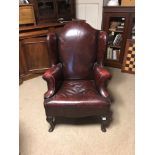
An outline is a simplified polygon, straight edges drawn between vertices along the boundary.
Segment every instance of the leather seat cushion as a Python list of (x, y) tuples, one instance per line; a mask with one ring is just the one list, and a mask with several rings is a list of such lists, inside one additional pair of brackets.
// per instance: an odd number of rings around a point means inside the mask
[(105, 107), (106, 106), (110, 104), (105, 100), (105, 98), (100, 95), (96, 88), (95, 84), (93, 80), (67, 80), (62, 83), (61, 87), (56, 94), (52, 97), (46, 100), (45, 101), (44, 103), (46, 110), (47, 115), (52, 113), (54, 115), (67, 115), (72, 116), (76, 115), (76, 116), (84, 113), (85, 111), (85, 115), (92, 115), (93, 112), (96, 113), (96, 109), (97, 110), (99, 114), (103, 112), (102, 111)]
[(103, 105), (107, 104), (106, 100), (99, 94), (96, 88), (95, 84), (93, 80), (87, 80), (89, 81), (83, 80), (68, 80), (64, 81), (61, 87), (57, 93), (51, 98), (50, 99), (48, 103), (51, 106), (64, 106), (62, 105), (69, 106), (98, 106), (102, 107)]

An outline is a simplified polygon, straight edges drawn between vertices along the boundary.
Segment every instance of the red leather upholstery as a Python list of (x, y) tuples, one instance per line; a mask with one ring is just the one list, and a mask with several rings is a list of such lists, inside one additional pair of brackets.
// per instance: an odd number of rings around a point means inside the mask
[[(75, 109), (74, 112), (73, 117), (76, 114), (77, 117), (82, 115), (87, 116), (85, 115), (90, 113), (90, 112), (95, 114), (97, 110), (101, 112), (99, 113), (102, 113), (102, 109), (109, 104), (98, 92), (96, 88), (95, 83), (93, 80), (68, 80), (64, 81), (57, 93), (51, 98), (48, 100), (46, 100), (45, 105), (47, 114), (48, 116), (51, 112), (54, 116), (61, 115), (66, 116), (67, 112), (70, 116), (70, 113), (71, 109)], [(82, 109), (82, 111), (86, 110), (85, 111), (83, 114), (79, 115), (79, 114)]]
[(105, 50), (106, 48), (107, 36), (105, 32), (96, 30), (86, 23), (77, 21), (75, 22), (71, 22), (65, 25), (64, 29), (58, 34), (50, 33), (48, 36), (48, 42), (49, 50), (51, 58), (51, 68), (44, 73), (43, 78), (47, 81), (48, 89), (44, 96), (44, 104), (47, 117), (56, 116), (76, 117), (80, 117), (92, 115), (103, 115), (107, 109), (109, 109), (111, 101), (110, 100), (110, 96), (106, 88), (106, 81), (111, 78), (111, 74), (104, 69), (103, 65)]
[(49, 98), (54, 95), (54, 94), (59, 87), (61, 83), (62, 79), (62, 69), (61, 71), (62, 65), (60, 63), (52, 67), (45, 72), (43, 76), (43, 79), (47, 81), (48, 90), (44, 95), (45, 100), (47, 98)]
[(111, 101), (111, 98), (108, 92), (106, 87), (107, 83), (108, 78), (109, 79), (111, 79), (112, 76), (111, 75), (107, 70), (102, 67), (103, 66), (97, 65), (95, 63), (94, 72), (94, 77), (96, 86), (98, 91), (99, 91), (100, 95), (102, 95), (107, 100)]
[(63, 69), (64, 79), (91, 79), (89, 78), (92, 77), (91, 71), (92, 72), (93, 65), (96, 60), (96, 54), (97, 44), (96, 40), (97, 36), (97, 31), (86, 24), (82, 24), (71, 23), (73, 24), (66, 25), (61, 33), (59, 37), (59, 58), (61, 63), (62, 61)]

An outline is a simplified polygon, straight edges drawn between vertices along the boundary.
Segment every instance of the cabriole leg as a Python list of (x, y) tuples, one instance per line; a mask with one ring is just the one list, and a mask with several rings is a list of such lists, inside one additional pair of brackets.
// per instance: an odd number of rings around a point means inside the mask
[(51, 132), (54, 130), (55, 124), (55, 117), (47, 117), (46, 119), (47, 121), (50, 125), (50, 127), (48, 131)]

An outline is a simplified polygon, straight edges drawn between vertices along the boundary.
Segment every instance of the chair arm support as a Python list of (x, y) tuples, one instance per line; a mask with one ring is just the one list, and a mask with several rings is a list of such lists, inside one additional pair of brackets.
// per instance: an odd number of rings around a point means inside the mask
[(110, 101), (111, 101), (111, 99), (109, 94), (107, 90), (107, 82), (110, 78), (111, 80), (112, 75), (105, 69), (101, 66), (95, 65), (94, 68), (94, 77), (96, 86), (100, 94), (104, 97)]
[(46, 99), (52, 97), (54, 95), (60, 84), (62, 76), (62, 66), (60, 62), (59, 64), (58, 64), (54, 66), (53, 66), (44, 73), (42, 77), (47, 83), (48, 90), (47, 91), (44, 95), (45, 100)]

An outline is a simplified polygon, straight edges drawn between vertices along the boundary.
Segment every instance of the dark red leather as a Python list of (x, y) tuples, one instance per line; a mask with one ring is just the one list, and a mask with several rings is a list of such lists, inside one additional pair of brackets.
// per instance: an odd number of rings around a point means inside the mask
[[(95, 80), (67, 80), (65, 81), (64, 81), (57, 93), (52, 97), (45, 102), (45, 106), (47, 110), (46, 110), (48, 114), (53, 113), (51, 114), (57, 115), (57, 113), (61, 114), (66, 113), (64, 110), (65, 109), (75, 109), (79, 111), (81, 110), (92, 111), (100, 110), (102, 109), (109, 104), (99, 93), (96, 89), (96, 87), (94, 81)], [(82, 114), (85, 115), (85, 114), (86, 113)]]
[(96, 64), (94, 67), (94, 75), (95, 83), (97, 88), (100, 93), (100, 95), (101, 95), (108, 100), (110, 100), (110, 96), (107, 90), (107, 85), (106, 87), (107, 81), (107, 80), (111, 79), (112, 75), (105, 69), (103, 67)]
[[(106, 109), (110, 107), (110, 97), (106, 88), (106, 82), (111, 76), (111, 74), (103, 68), (103, 63), (107, 40), (107, 36), (105, 32), (96, 30), (84, 22), (74, 21), (76, 22), (71, 22), (65, 25), (64, 29), (58, 34), (49, 33), (48, 38), (48, 43), (50, 50), (51, 55), (52, 67), (42, 76), (47, 82), (48, 90), (45, 94), (45, 98), (44, 103), (46, 114), (48, 116), (57, 116), (76, 117), (80, 117), (92, 115), (102, 115)], [(62, 81), (61, 87), (58, 86)]]
[(102, 107), (105, 104), (107, 104), (103, 97), (100, 95), (96, 89), (96, 87), (94, 81), (95, 80), (67, 80), (65, 81), (64, 81), (57, 93), (49, 100), (51, 105), (54, 104), (57, 106), (57, 103), (63, 106), (63, 105), (78, 106), (82, 105), (83, 106), (87, 105), (94, 106), (98, 105)]
[(47, 92), (44, 94), (44, 98), (49, 98), (53, 96), (56, 91), (59, 87), (60, 83), (61, 85), (62, 77), (62, 66), (60, 63), (52, 67), (45, 72), (43, 76), (43, 79), (46, 80), (48, 88)]
[(92, 76), (92, 70), (94, 63), (96, 60), (96, 56), (97, 42), (96, 37), (97, 39), (97, 31), (84, 22), (74, 22), (71, 24), (69, 24), (65, 26), (59, 37), (59, 53), (60, 61), (61, 63), (62, 61), (64, 78), (67, 79), (90, 79)]
[(105, 65), (104, 64), (104, 61), (103, 63), (104, 59), (104, 56), (106, 51), (107, 39), (107, 33), (104, 31), (99, 31), (98, 38), (98, 43), (97, 58), (97, 63), (101, 66)]

